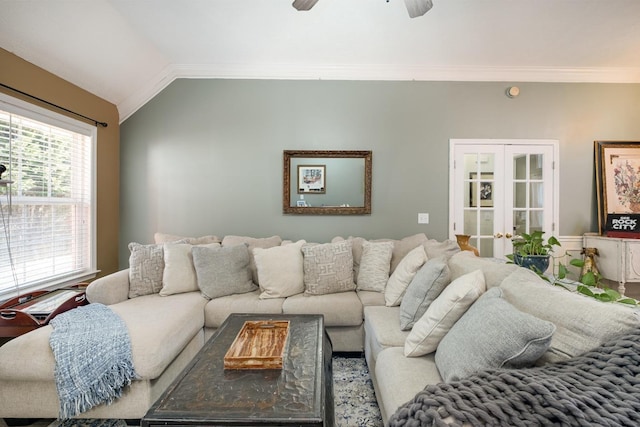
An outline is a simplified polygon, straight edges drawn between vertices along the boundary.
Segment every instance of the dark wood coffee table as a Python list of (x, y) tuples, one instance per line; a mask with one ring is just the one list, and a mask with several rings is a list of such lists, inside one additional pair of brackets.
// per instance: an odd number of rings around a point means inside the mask
[[(331, 357), (332, 347), (324, 328), (324, 318), (320, 315), (288, 315), (232, 314), (227, 319), (172, 384), (154, 404), (141, 421), (142, 426), (194, 425), (219, 426), (321, 426), (330, 427), (334, 425), (333, 387)], [(290, 320), (289, 339), (281, 370), (224, 370), (224, 356), (246, 320)]]

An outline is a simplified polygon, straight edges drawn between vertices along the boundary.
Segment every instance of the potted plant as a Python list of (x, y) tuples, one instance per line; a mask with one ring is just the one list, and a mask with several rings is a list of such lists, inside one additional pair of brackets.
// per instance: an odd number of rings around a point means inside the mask
[(543, 236), (544, 232), (539, 230), (529, 233), (523, 233), (512, 240), (513, 250), (513, 254), (507, 255), (507, 258), (516, 264), (533, 270), (540, 273), (544, 273), (548, 268), (550, 259), (554, 246), (561, 246), (557, 238), (552, 236), (545, 242)]
[[(565, 282), (569, 274), (568, 267), (559, 262), (557, 276), (555, 272), (555, 267), (549, 276), (544, 274), (548, 267), (555, 246), (562, 246), (557, 238), (552, 235), (545, 244), (542, 231), (535, 231), (530, 234), (525, 233), (513, 239), (514, 253), (506, 256), (512, 263), (531, 269), (540, 277), (551, 284), (562, 287), (568, 290), (573, 290), (602, 302), (615, 302), (639, 307), (639, 302), (603, 285), (599, 273), (590, 271), (580, 277), (578, 282), (570, 280)], [(584, 265), (585, 261), (581, 259), (571, 259), (570, 265), (580, 268)], [(566, 253), (562, 256), (571, 256)]]

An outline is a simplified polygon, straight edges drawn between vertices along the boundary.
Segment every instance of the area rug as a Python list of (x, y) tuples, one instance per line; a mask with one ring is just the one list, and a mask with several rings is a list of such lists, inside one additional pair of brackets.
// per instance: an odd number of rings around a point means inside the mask
[[(335, 417), (336, 427), (379, 427), (383, 426), (372, 383), (365, 359), (361, 357), (351, 357), (333, 356), (333, 364)], [(127, 423), (122, 420), (75, 420), (57, 421), (52, 422), (48, 427), (126, 427)]]

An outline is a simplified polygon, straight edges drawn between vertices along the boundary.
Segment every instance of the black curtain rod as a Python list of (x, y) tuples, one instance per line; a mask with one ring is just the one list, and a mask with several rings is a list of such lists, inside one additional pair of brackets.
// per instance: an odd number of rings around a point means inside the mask
[(0, 87), (1, 86), (15, 92), (48, 105), (82, 118), (89, 121), (93, 122), (96, 127), (99, 126), (106, 127), (109, 125), (105, 122), (101, 122), (73, 111), (58, 105), (45, 100), (22, 91), (7, 85), (0, 83)]

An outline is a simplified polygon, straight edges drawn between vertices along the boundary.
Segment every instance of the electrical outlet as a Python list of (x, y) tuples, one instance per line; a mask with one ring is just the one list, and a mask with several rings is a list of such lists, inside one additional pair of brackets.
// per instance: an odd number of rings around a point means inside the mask
[(418, 224), (429, 224), (429, 213), (418, 213)]

